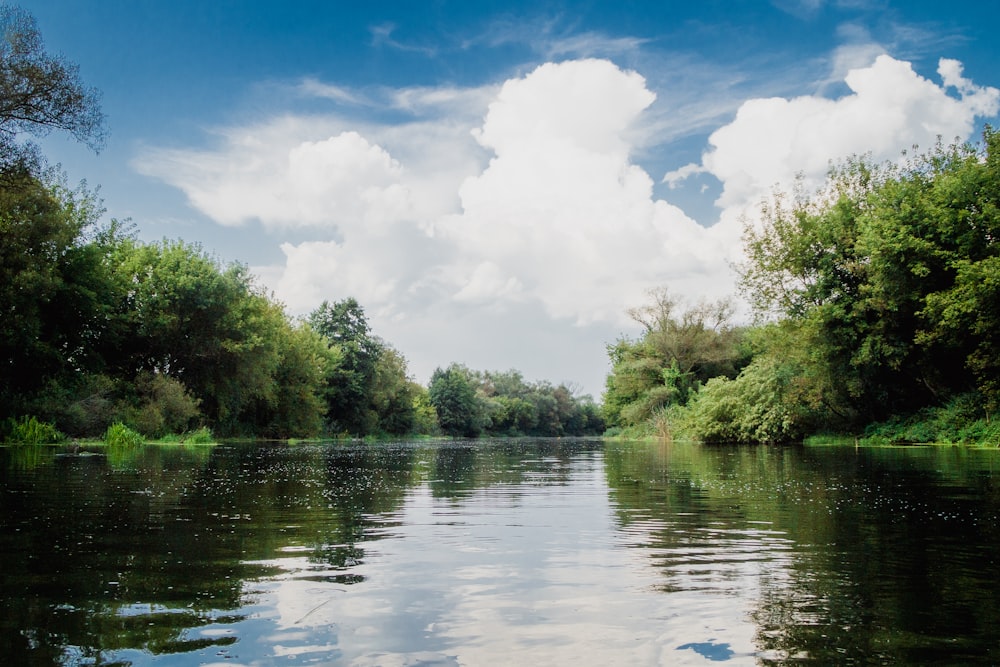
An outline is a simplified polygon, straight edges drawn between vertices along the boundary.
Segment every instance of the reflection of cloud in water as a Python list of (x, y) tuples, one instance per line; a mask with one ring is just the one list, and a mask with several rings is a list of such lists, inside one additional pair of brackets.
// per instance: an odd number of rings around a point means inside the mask
[(464, 664), (457, 660), (456, 656), (430, 652), (417, 652), (413, 653), (390, 654), (386, 653), (376, 653), (363, 656), (351, 663), (353, 667), (455, 667)]
[[(474, 491), (460, 499), (462, 522), (455, 523), (455, 500), (436, 498), (426, 486), (409, 492), (391, 535), (364, 544), (366, 559), (349, 570), (364, 583), (344, 586), (318, 575), (317, 563), (299, 555), (268, 562), (286, 572), (257, 583), (261, 608), (279, 630), (266, 639), (281, 655), (309, 657), (342, 664), (398, 666), (514, 663), (595, 665), (614, 664), (660, 664), (697, 665), (723, 660), (755, 660), (754, 625), (748, 618), (755, 591), (743, 590), (727, 575), (714, 586), (673, 587), (664, 595), (663, 572), (645, 549), (621, 548), (635, 542), (637, 535), (623, 536), (615, 525), (614, 510), (598, 475), (586, 483), (594, 470), (576, 470), (577, 484), (535, 487), (529, 495), (518, 484)], [(703, 573), (674, 571), (672, 579), (704, 584)], [(761, 561), (742, 565), (753, 569), (764, 566)]]
[(734, 653), (731, 649), (729, 643), (715, 643), (711, 641), (697, 643), (690, 643), (677, 647), (678, 650), (690, 649), (712, 661), (727, 661), (733, 657)]

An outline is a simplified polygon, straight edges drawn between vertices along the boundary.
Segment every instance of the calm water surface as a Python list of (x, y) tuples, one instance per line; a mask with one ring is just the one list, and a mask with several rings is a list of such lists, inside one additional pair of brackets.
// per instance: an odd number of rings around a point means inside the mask
[(893, 449), (700, 447), (691, 445), (554, 440), (532, 441), (309, 445), (165, 446), (71, 454), (59, 448), (0, 448), (0, 653), (10, 665), (541, 665), (1000, 664), (1000, 452), (952, 448)]

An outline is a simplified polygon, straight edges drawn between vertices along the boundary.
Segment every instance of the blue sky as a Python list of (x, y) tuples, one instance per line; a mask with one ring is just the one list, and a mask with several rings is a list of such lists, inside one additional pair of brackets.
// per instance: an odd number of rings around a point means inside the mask
[(892, 160), (914, 144), (973, 139), (1000, 111), (997, 39), (1000, 4), (980, 1), (932, 2), (785, 0), (750, 2), (262, 2), (101, 0), (33, 0), (24, 5), (36, 18), (47, 47), (79, 64), (83, 80), (101, 91), (111, 135), (98, 156), (56, 134), (44, 139), (43, 150), (75, 180), (99, 186), (109, 216), (132, 219), (143, 239), (178, 238), (199, 243), (223, 260), (245, 262), (293, 315), (305, 314), (325, 299), (359, 298), (375, 330), (404, 354), (416, 379), (425, 383), (434, 367), (456, 361), (482, 370), (520, 369), (528, 379), (566, 382), (598, 398), (607, 368), (605, 344), (635, 332), (624, 311), (643, 302), (646, 289), (663, 286), (691, 301), (735, 294), (731, 263), (739, 260), (739, 232), (777, 183), (788, 187), (796, 174), (818, 187), (829, 162), (857, 152)]

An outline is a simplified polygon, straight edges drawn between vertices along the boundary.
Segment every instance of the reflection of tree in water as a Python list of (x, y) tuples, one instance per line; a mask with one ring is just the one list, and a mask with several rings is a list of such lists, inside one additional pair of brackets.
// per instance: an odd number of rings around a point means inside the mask
[[(403, 504), (406, 492), (416, 481), (414, 476), (415, 456), (414, 448), (404, 445), (333, 447), (325, 450), (322, 465), (317, 468), (325, 476), (321, 497), (331, 514), (322, 534), (315, 534), (313, 559), (337, 569), (349, 570), (363, 562), (364, 550), (357, 545), (362, 542), (379, 539), (385, 535), (384, 530), (399, 524), (391, 517)], [(362, 580), (358, 575), (335, 575), (334, 581), (341, 583), (355, 583)]]
[(545, 439), (518, 438), (514, 439), (456, 441), (435, 447), (429, 452), (434, 461), (430, 471), (429, 487), (436, 498), (458, 499), (472, 492), (498, 485), (518, 486), (528, 484), (560, 485), (569, 483), (575, 458), (585, 453), (593, 453), (604, 449), (601, 440), (583, 438)]
[(998, 486), (990, 473), (995, 456), (956, 456), (953, 450), (879, 450), (618, 445), (609, 445), (606, 457), (607, 476), (623, 533), (664, 571), (665, 590), (727, 587), (727, 563), (763, 560), (756, 573), (756, 603), (752, 616), (761, 663), (782, 664), (799, 660), (823, 664), (980, 664), (994, 662), (1000, 618), (1000, 589), (991, 568), (1000, 550)]
[(69, 660), (100, 660), (101, 653), (117, 649), (143, 647), (154, 652), (186, 650), (182, 630), (212, 622), (220, 609), (233, 608), (240, 597), (240, 585), (228, 565), (185, 553), (183, 546), (195, 523), (177, 524), (165, 508), (175, 504), (193, 480), (198, 467), (176, 466), (177, 460), (145, 462), (137, 452), (134, 465), (126, 469), (111, 470), (105, 456), (56, 456), (50, 465), (35, 468), (31, 475), (4, 477), (0, 486), (0, 553), (4, 575), (0, 587), (5, 612), (0, 623), (0, 651), (11, 664), (26, 664), (76, 655)]
[(207, 449), (143, 447), (109, 456), (60, 456), (36, 463), (25, 476), (24, 460), (11, 461), (11, 450), (0, 450), (0, 553), (4, 575), (0, 591), (5, 610), (0, 626), (0, 652), (13, 664), (43, 661), (100, 662), (121, 649), (141, 649), (156, 654), (191, 651), (235, 641), (232, 637), (194, 637), (187, 632), (206, 625), (241, 620), (231, 612), (243, 605), (244, 583), (279, 572), (278, 559), (288, 547), (304, 547), (312, 561), (341, 572), (323, 575), (345, 585), (361, 579), (349, 571), (364, 558), (360, 542), (378, 538), (379, 517), (398, 509), (412, 480), (412, 448), (254, 446)]
[(4, 467), (12, 473), (31, 471), (40, 466), (52, 464), (58, 448), (49, 446), (25, 445), (4, 446), (0, 452), (0, 457), (3, 461)]
[[(855, 456), (852, 465), (837, 465), (838, 477), (827, 485), (830, 522), (825, 525), (823, 548), (813, 550), (796, 565), (796, 577), (790, 590), (773, 590), (760, 611), (761, 645), (774, 650), (777, 656), (804, 653), (816, 658), (875, 662), (882, 664), (995, 664), (1000, 606), (1000, 589), (987, 563), (994, 562), (1000, 546), (997, 524), (997, 485), (991, 481), (984, 486), (975, 461), (949, 461), (950, 450), (884, 450), (805, 452), (803, 468), (819, 471), (829, 466), (829, 459)], [(812, 623), (782, 622), (797, 613), (803, 616), (812, 611)]]

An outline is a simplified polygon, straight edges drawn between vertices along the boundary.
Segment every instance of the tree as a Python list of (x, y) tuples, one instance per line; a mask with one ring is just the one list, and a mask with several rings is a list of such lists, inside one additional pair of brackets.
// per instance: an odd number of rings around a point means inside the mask
[(759, 312), (791, 319), (816, 347), (812, 377), (837, 379), (826, 383), (827, 404), (847, 406), (859, 424), (912, 412), (973, 390), (995, 403), (996, 341), (1000, 326), (996, 308), (994, 275), (1000, 234), (1000, 138), (988, 127), (981, 145), (938, 146), (901, 164), (872, 165), (866, 158), (855, 158), (833, 170), (826, 188), (811, 199), (799, 198), (789, 206), (780, 199), (764, 209), (763, 225), (746, 231), (747, 262), (741, 267), (741, 286)]
[(735, 348), (739, 338), (739, 330), (730, 324), (734, 309), (731, 300), (723, 299), (715, 302), (701, 301), (687, 308), (682, 312), (678, 312), (679, 301), (670, 295), (667, 289), (662, 287), (649, 291), (650, 302), (641, 307), (629, 309), (627, 314), (644, 328), (643, 341), (664, 361), (666, 366), (675, 366), (680, 375), (701, 382), (720, 375), (733, 375), (739, 354)]
[(273, 437), (314, 437), (322, 432), (323, 420), (327, 407), (323, 397), (326, 377), (340, 361), (338, 350), (329, 346), (326, 340), (304, 323), (294, 326), (287, 322), (279, 330), (278, 348), (280, 357), (275, 373), (276, 390), (273, 402), (261, 404), (259, 433)]
[(740, 345), (742, 331), (728, 323), (734, 309), (730, 301), (700, 302), (682, 311), (678, 309), (679, 303), (664, 287), (649, 291), (650, 303), (627, 311), (631, 318), (643, 327), (643, 333), (639, 341), (621, 340), (607, 348), (613, 369), (607, 379), (604, 399), (605, 417), (610, 424), (620, 426), (636, 426), (645, 422), (660, 410), (671, 405), (684, 405), (703, 383), (716, 376), (734, 377), (744, 362)]
[(281, 341), (288, 324), (280, 307), (257, 290), (244, 266), (234, 264), (224, 268), (197, 245), (166, 241), (157, 244), (121, 243), (109, 259), (122, 286), (124, 322), (110, 370), (120, 378), (133, 378), (142, 370), (176, 377), (201, 403), (201, 409), (213, 426), (225, 434), (237, 434), (261, 421), (245, 411), (262, 409), (261, 405), (274, 405), (278, 392), (275, 378), (282, 360)]
[(307, 317), (307, 321), (312, 328), (340, 350), (341, 361), (332, 371), (327, 380), (326, 400), (328, 405), (327, 416), (330, 430), (336, 433), (344, 432), (356, 435), (364, 435), (377, 431), (377, 416), (371, 409), (370, 404), (378, 359), (382, 352), (382, 344), (372, 333), (363, 309), (353, 297), (331, 304), (325, 301)]
[(446, 369), (437, 368), (432, 375), (428, 388), (430, 401), (438, 416), (439, 425), (445, 434), (453, 436), (476, 437), (482, 432), (485, 425), (481, 403), (477, 400), (476, 391), (469, 377), (469, 371), (464, 366), (453, 364)]
[(191, 395), (180, 381), (175, 378), (159, 373), (143, 372), (135, 380), (135, 391), (139, 399), (139, 403), (128, 417), (128, 421), (143, 435), (153, 438), (160, 438), (171, 433), (183, 433), (191, 429), (195, 420), (200, 418), (199, 401)]
[(376, 361), (369, 402), (373, 413), (377, 432), (395, 435), (404, 435), (412, 432), (415, 424), (415, 394), (412, 381), (408, 378), (406, 360), (399, 352), (387, 344), (381, 343), (381, 351)]
[(112, 301), (113, 280), (104, 260), (104, 247), (100, 239), (114, 236), (112, 232), (88, 242), (86, 235), (95, 228), (101, 209), (94, 196), (83, 188), (73, 191), (49, 174), (43, 179), (23, 174), (15, 184), (0, 181), (0, 413), (22, 407), (29, 394), (39, 389), (48, 382), (82, 372), (99, 371), (103, 362), (96, 352), (107, 334), (109, 314), (107, 304)]
[(439, 435), (440, 429), (437, 413), (430, 400), (428, 389), (411, 379), (410, 384), (414, 414), (413, 421), (413, 432), (428, 435)]
[(78, 67), (62, 58), (47, 54), (34, 18), (22, 9), (0, 4), (0, 173), (7, 176), (16, 170), (34, 174), (41, 162), (37, 149), (32, 143), (19, 143), (19, 134), (26, 133), (39, 138), (54, 130), (64, 130), (96, 151), (102, 147), (106, 136), (105, 119), (99, 104), (99, 95), (96, 90), (84, 86), (79, 75)]

